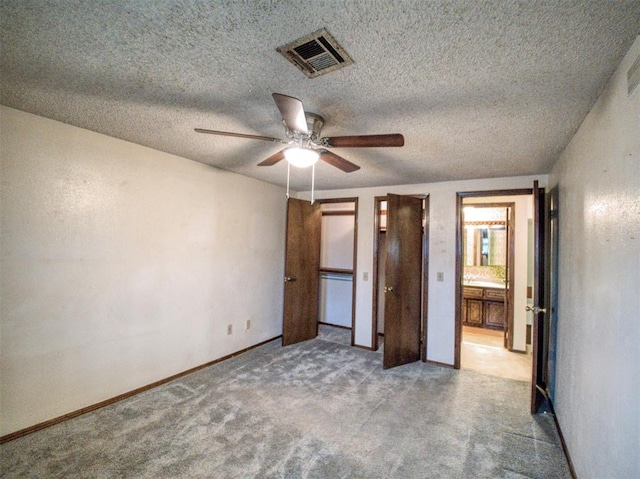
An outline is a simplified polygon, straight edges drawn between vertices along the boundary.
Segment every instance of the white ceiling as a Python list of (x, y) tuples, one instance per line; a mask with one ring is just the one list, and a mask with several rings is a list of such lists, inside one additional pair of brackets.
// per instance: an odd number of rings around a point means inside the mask
[[(285, 138), (279, 113), (271, 97), (272, 91), (300, 98), (307, 109), (325, 117), (324, 136), (402, 132), (406, 141), (404, 148), (338, 149), (332, 150), (362, 167), (349, 175), (323, 163), (316, 170), (316, 188), (325, 189), (372, 186), (547, 173), (563, 150), (640, 30), (640, 0), (512, 1), (374, 1), (259, 1), (255, 0), (167, 1), (86, 1), (1, 0), (0, 5), (1, 50), (0, 55), (1, 104), (116, 137), (272, 183), (285, 185), (286, 162), (262, 168), (255, 165), (283, 147), (277, 143), (197, 134), (195, 127)], [(310, 80), (276, 52), (276, 48), (325, 26), (356, 62), (347, 68)], [(308, 190), (311, 175), (305, 170), (294, 173), (293, 187)]]

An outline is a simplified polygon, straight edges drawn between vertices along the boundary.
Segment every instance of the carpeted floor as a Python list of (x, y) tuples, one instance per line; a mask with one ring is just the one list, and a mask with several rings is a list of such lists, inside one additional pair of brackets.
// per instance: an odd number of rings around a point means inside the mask
[(383, 371), (380, 354), (345, 345), (345, 331), (323, 326), (320, 338), (284, 348), (276, 341), (124, 401), (2, 445), (0, 462), (2, 478), (441, 478), (570, 478), (551, 415), (531, 416), (528, 412), (528, 383), (418, 363)]

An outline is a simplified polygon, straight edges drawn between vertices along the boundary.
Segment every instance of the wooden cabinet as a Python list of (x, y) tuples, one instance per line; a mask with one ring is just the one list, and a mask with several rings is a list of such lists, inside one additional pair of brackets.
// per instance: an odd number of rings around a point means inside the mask
[(484, 304), (482, 300), (468, 299), (466, 301), (466, 324), (478, 327), (482, 327), (483, 323), (483, 316)]
[(505, 290), (500, 288), (491, 288), (464, 286), (463, 289), (462, 312), (462, 320), (464, 325), (468, 326), (481, 327), (490, 329), (503, 330), (504, 326), (506, 310), (505, 305)]
[(484, 327), (494, 329), (503, 330), (504, 328), (505, 310), (504, 303), (500, 302), (492, 301), (484, 301)]
[(483, 323), (484, 308), (483, 295), (483, 288), (469, 287), (463, 287), (463, 301), (462, 316), (463, 324), (470, 326), (482, 327)]

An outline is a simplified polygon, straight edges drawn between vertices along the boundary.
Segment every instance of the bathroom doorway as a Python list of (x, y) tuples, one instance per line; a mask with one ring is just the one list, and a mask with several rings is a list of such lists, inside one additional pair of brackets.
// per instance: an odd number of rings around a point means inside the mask
[(527, 190), (525, 194), (487, 195), (475, 195), (461, 198), (460, 233), (458, 272), (461, 282), (458, 297), (460, 315), (459, 367), (491, 375), (530, 382), (532, 369), (531, 318), (525, 309), (531, 300), (532, 203), (531, 190)]

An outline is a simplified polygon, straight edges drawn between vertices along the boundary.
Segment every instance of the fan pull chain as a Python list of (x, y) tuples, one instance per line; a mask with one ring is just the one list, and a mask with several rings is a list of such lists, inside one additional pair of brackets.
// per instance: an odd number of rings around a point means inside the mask
[(287, 187), (286, 198), (289, 199), (290, 197), (289, 191), (290, 187), (290, 164), (287, 160)]
[[(315, 200), (315, 164), (313, 164), (312, 167), (312, 174), (311, 197), (311, 204), (314, 204)], [(287, 185), (286, 198), (289, 199), (290, 197), (290, 167), (291, 169), (290, 163), (287, 162)]]
[(312, 183), (311, 200), (311, 204), (314, 204), (314, 194), (315, 176), (315, 162), (312, 166)]

